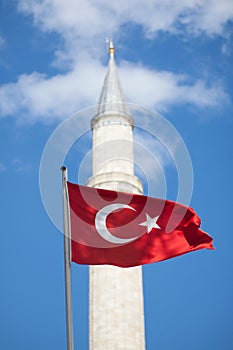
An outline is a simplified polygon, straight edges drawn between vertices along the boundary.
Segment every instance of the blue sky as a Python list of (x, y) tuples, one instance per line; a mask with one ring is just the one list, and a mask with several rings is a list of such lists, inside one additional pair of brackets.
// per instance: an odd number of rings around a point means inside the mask
[[(66, 349), (63, 256), (63, 237), (48, 217), (41, 201), (39, 185), (39, 166), (42, 153), (48, 139), (57, 126), (71, 114), (96, 104), (101, 90), (108, 60), (105, 37), (112, 36), (116, 49), (116, 60), (126, 100), (159, 112), (175, 127), (187, 146), (192, 160), (194, 175), (194, 186), (191, 205), (201, 217), (203, 229), (213, 236), (216, 251), (200, 251), (164, 262), (143, 267), (147, 350), (187, 349), (192, 350), (220, 349), (231, 350), (233, 345), (232, 322), (233, 307), (232, 200), (232, 103), (233, 73), (232, 68), (233, 4), (231, 0), (187, 1), (156, 0), (140, 1), (120, 1), (116, 2), (80, 0), (14, 1), (0, 0), (0, 132), (1, 152), (0, 165), (1, 187), (1, 260), (0, 323), (1, 331), (0, 348), (6, 350)], [(75, 343), (77, 349), (88, 349), (88, 267), (73, 265), (73, 288)], [(175, 168), (162, 150), (157, 157), (163, 166), (168, 188), (167, 195), (169, 199), (176, 200), (177, 182)], [(76, 167), (71, 160), (81, 161), (75, 144), (67, 160), (72, 181), (76, 182)], [(90, 133), (80, 140), (83, 152), (91, 147)], [(87, 180), (84, 171), (83, 184)]]

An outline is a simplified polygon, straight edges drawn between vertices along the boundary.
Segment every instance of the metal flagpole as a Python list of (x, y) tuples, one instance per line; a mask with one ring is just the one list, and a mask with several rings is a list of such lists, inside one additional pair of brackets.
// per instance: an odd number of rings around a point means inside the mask
[(62, 166), (61, 168), (62, 174), (62, 183), (63, 201), (63, 205), (64, 239), (64, 255), (65, 277), (65, 283), (66, 305), (66, 321), (67, 343), (67, 350), (74, 350), (73, 333), (72, 310), (72, 298), (71, 275), (71, 251), (70, 230), (69, 207), (68, 197), (67, 180), (68, 179), (66, 167)]

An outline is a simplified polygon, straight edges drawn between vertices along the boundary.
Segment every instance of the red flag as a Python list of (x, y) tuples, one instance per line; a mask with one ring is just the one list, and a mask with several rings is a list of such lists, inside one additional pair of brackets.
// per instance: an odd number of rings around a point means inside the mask
[(167, 200), (157, 199), (136, 194), (131, 194), (76, 185), (68, 182), (72, 246), (72, 261), (81, 264), (88, 264), (92, 265), (107, 264), (123, 267), (130, 267), (164, 260), (203, 248), (214, 249), (212, 245), (212, 238), (206, 233), (199, 229), (200, 219), (192, 208)]

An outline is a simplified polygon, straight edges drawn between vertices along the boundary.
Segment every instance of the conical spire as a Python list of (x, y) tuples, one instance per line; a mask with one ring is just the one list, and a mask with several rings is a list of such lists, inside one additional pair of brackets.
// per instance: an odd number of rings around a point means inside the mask
[(129, 117), (129, 113), (126, 105), (124, 99), (120, 83), (114, 58), (114, 46), (112, 40), (110, 40), (109, 49), (109, 56), (110, 56), (108, 68), (105, 78), (104, 83), (100, 97), (97, 112), (97, 116), (104, 115), (116, 114), (125, 115)]

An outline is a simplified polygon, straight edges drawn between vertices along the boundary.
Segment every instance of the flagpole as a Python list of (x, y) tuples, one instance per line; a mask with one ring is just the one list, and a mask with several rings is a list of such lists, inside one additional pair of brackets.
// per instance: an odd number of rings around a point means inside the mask
[(61, 166), (62, 176), (62, 182), (63, 204), (63, 214), (64, 236), (64, 256), (65, 278), (65, 284), (66, 306), (66, 322), (67, 344), (67, 350), (74, 350), (73, 333), (72, 309), (72, 296), (71, 273), (71, 253), (70, 230), (69, 206), (68, 198), (67, 181), (68, 180), (67, 171), (67, 167)]

